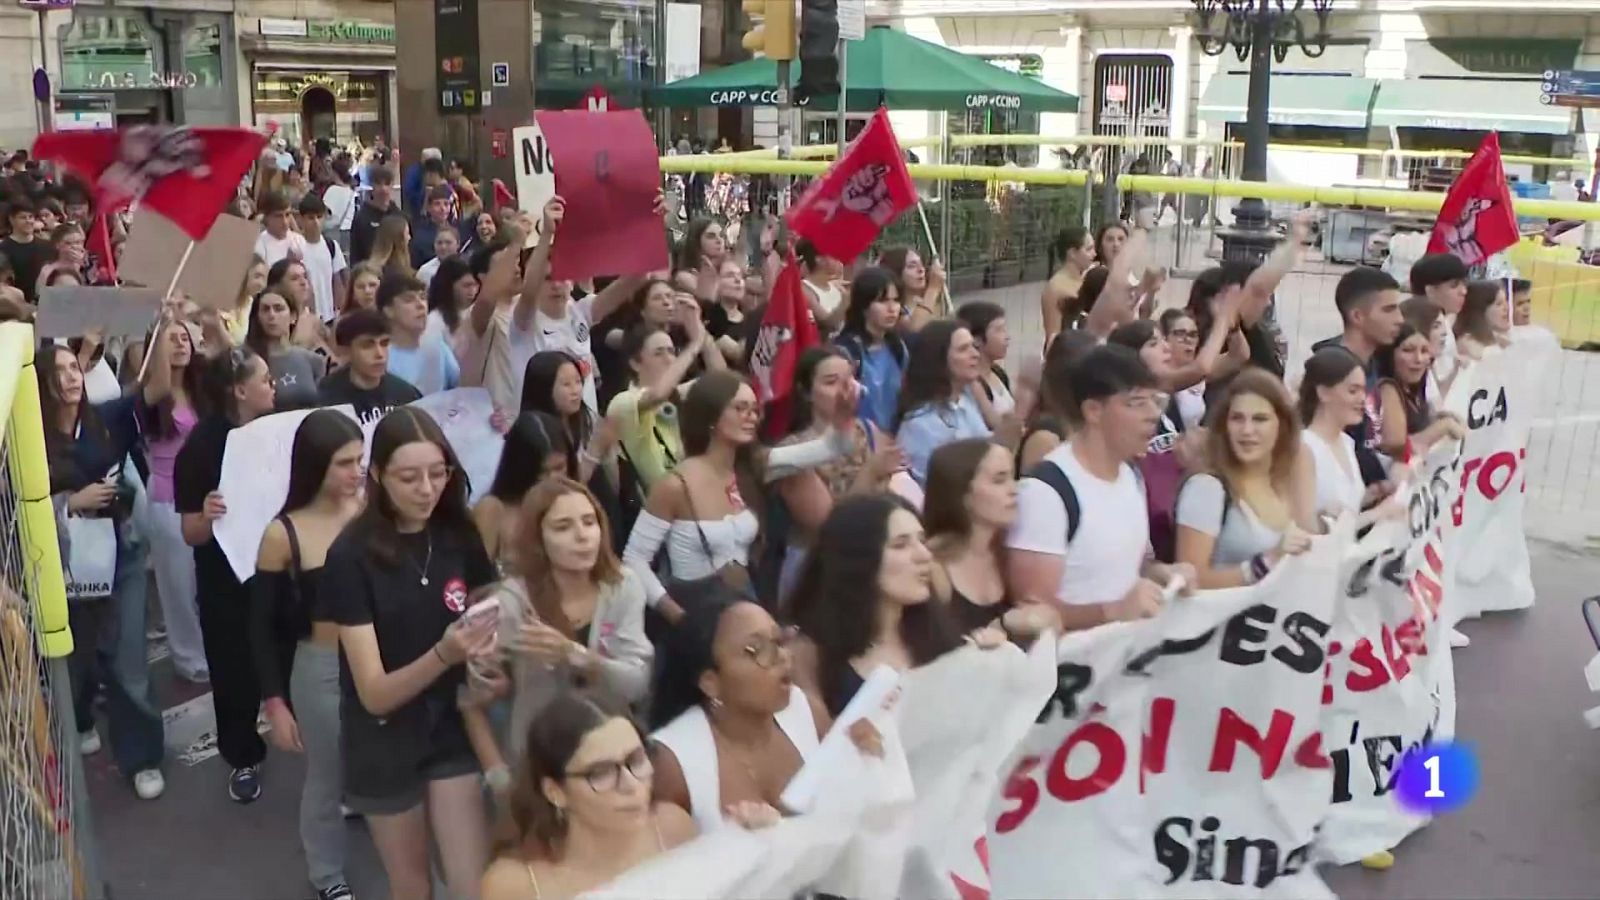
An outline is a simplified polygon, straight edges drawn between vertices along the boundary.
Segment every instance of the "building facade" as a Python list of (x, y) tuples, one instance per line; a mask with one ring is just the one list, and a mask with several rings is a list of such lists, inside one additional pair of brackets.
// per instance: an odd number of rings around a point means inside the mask
[(286, 18), (262, 15), (239, 15), (240, 70), (249, 73), (239, 99), (242, 121), (260, 128), (272, 128), (288, 142), (302, 146), (321, 138), (341, 147), (356, 142), (368, 147), (379, 136), (394, 141), (397, 104), (395, 89), (395, 32), (391, 5), (349, 1), (326, 11), (332, 18)]
[[(1488, 129), (1500, 130), (1505, 153), (1588, 161), (1600, 147), (1596, 114), (1542, 104), (1540, 78), (1547, 69), (1600, 69), (1600, 0), (1340, 0), (1328, 24), (1332, 42), (1315, 59), (1295, 50), (1274, 67), (1271, 113), (1273, 141), (1349, 149), (1349, 154), (1273, 152), (1271, 174), (1307, 183), (1390, 183), (1402, 173), (1372, 150), (1472, 150)], [(1187, 0), (1022, 0), (997, 5), (979, 0), (868, 0), (868, 17), (963, 52), (1028, 65), (1047, 83), (1082, 98), (1076, 115), (959, 117), (917, 112), (894, 112), (897, 131), (903, 138), (975, 132), (1103, 135), (1149, 142), (1153, 149), (1172, 137), (1222, 141), (1243, 126), (1248, 64), (1228, 49), (1218, 57), (1203, 53), (1194, 35), (1193, 4)], [(1062, 155), (1048, 151), (1032, 159), (1008, 147), (1003, 157), (1023, 165), (1065, 165)], [(1186, 164), (1198, 172), (1209, 159), (1205, 148), (1181, 151)]]

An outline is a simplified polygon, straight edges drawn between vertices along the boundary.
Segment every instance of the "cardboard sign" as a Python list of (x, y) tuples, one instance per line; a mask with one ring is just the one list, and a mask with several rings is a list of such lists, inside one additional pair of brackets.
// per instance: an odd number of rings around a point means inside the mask
[(546, 138), (538, 123), (513, 128), (512, 139), (516, 163), (516, 196), (518, 207), (533, 217), (534, 227), (526, 237), (526, 246), (531, 247), (537, 243), (542, 225), (542, 214), (544, 207), (557, 193), (553, 162)]
[(659, 158), (650, 127), (638, 110), (599, 113), (580, 111), (540, 111), (536, 117), (556, 166), (555, 190), (566, 202), (566, 211), (551, 257), (551, 277), (560, 280), (580, 280), (599, 275), (639, 275), (670, 267), (664, 227), (653, 210), (660, 183)]
[[(258, 224), (235, 216), (221, 215), (205, 239), (196, 245), (178, 281), (177, 289), (200, 306), (215, 308), (232, 307), (250, 264), (260, 229)], [(135, 213), (130, 223), (128, 241), (117, 273), (124, 281), (160, 291), (165, 290), (184, 255), (191, 239), (167, 218), (142, 208)]]
[(42, 289), (35, 325), (40, 338), (63, 338), (78, 337), (98, 328), (106, 338), (142, 335), (154, 324), (163, 300), (158, 290), (139, 288), (123, 288), (80, 286), (53, 286)]

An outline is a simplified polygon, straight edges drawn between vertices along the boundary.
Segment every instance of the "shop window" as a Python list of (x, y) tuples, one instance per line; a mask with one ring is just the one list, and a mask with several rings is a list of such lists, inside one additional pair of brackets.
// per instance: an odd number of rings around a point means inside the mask
[(272, 127), (289, 143), (297, 146), (318, 138), (325, 138), (345, 145), (355, 138), (368, 145), (375, 136), (384, 133), (385, 87), (384, 76), (377, 73), (290, 71), (257, 71), (253, 85), (254, 126), (264, 129)]
[(141, 14), (130, 12), (117, 12), (86, 14), (80, 9), (60, 33), (63, 90), (143, 89), (167, 86), (162, 83), (161, 56), (155, 34)]
[(200, 24), (186, 29), (184, 35), (184, 72), (193, 76), (193, 87), (219, 89), (223, 87), (222, 68), (222, 37), (220, 24)]
[(599, 5), (588, 0), (534, 0), (534, 62), (536, 103), (543, 108), (567, 108), (577, 105), (582, 95), (594, 85), (602, 85), (621, 103), (635, 106), (640, 88), (655, 82), (656, 4), (653, 0), (623, 0)]

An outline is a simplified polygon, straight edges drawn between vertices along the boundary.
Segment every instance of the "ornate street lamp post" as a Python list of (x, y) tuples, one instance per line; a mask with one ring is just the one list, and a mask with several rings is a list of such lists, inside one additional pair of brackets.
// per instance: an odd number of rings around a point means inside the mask
[[(1329, 40), (1327, 21), (1335, 0), (1193, 0), (1196, 21), (1195, 36), (1203, 53), (1213, 56), (1221, 55), (1231, 46), (1240, 61), (1250, 60), (1243, 179), (1249, 181), (1266, 181), (1270, 84), (1273, 58), (1282, 63), (1292, 47), (1299, 47), (1306, 56), (1314, 58), (1323, 55)], [(1235, 227), (1222, 231), (1224, 259), (1259, 262), (1278, 239), (1270, 228), (1267, 205), (1259, 198), (1244, 198), (1234, 211)], [(1308, 34), (1301, 12), (1313, 12), (1316, 23), (1314, 33)]]

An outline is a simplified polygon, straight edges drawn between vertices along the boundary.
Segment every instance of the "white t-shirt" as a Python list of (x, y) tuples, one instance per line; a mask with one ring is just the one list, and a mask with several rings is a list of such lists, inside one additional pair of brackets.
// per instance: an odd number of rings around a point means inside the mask
[(306, 242), (300, 234), (293, 231), (287, 232), (284, 238), (275, 238), (264, 229), (258, 236), (255, 246), (255, 253), (261, 257), (269, 268), (273, 265), (292, 254), (304, 260), (307, 247)]
[(303, 242), (302, 259), (312, 291), (318, 317), (325, 322), (335, 319), (336, 311), (334, 280), (337, 273), (347, 270), (348, 265), (343, 252), (337, 243), (320, 237), (314, 242)]
[(578, 360), (584, 381), (583, 392), (585, 404), (594, 416), (600, 416), (595, 376), (596, 368), (591, 345), (591, 315), (596, 295), (589, 295), (582, 299), (569, 301), (566, 316), (557, 320), (536, 309), (530, 328), (525, 331), (513, 327), (511, 337), (512, 362), (516, 381), (516, 394), (520, 396), (523, 376), (528, 361), (537, 353), (547, 351), (564, 351)]
[(357, 206), (356, 195), (352, 189), (341, 184), (335, 183), (329, 185), (323, 192), (322, 199), (329, 212), (324, 221), (324, 228), (329, 231), (349, 230)]
[(826, 313), (832, 314), (843, 300), (843, 293), (838, 282), (832, 282), (827, 288), (821, 288), (811, 282), (803, 280), (802, 283)]
[(1355, 451), (1354, 441), (1348, 434), (1340, 432), (1337, 448), (1309, 429), (1303, 431), (1303, 439), (1313, 458), (1315, 470), (1315, 510), (1318, 515), (1335, 513), (1339, 511), (1359, 512), (1365, 492), (1365, 486)]
[(1065, 562), (1056, 599), (1067, 604), (1081, 605), (1110, 603), (1122, 599), (1138, 580), (1149, 545), (1149, 523), (1145, 490), (1133, 467), (1123, 463), (1116, 481), (1107, 482), (1086, 471), (1068, 444), (1063, 444), (1042, 459), (1056, 465), (1068, 476), (1079, 502), (1078, 526), (1069, 548), (1067, 511), (1060, 497), (1048, 483), (1028, 477), (1019, 481), (1018, 514), (1006, 540), (1010, 549), (1064, 557)]

